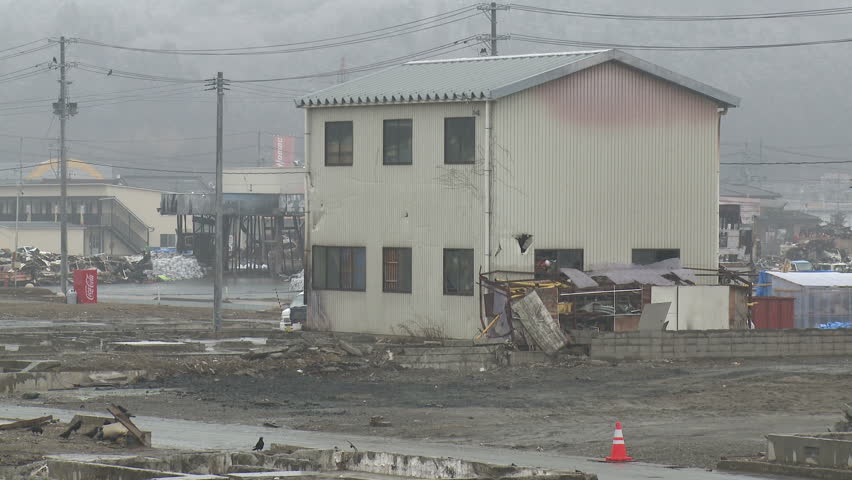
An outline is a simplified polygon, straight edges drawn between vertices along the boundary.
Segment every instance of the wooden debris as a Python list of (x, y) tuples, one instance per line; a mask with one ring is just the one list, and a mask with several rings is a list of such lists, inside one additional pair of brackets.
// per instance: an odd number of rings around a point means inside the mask
[(30, 428), (43, 425), (49, 423), (53, 420), (53, 416), (45, 416), (32, 419), (18, 421), (7, 424), (0, 425), (0, 431), (19, 429)]
[(145, 435), (130, 419), (126, 414), (117, 408), (111, 406), (106, 409), (124, 426), (125, 426), (131, 435), (142, 445), (149, 447), (151, 448), (150, 437)]

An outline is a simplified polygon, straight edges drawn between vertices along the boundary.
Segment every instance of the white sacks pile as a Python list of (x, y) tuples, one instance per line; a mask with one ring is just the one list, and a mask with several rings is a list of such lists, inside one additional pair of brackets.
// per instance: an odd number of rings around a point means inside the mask
[(171, 280), (178, 280), (199, 279), (204, 278), (205, 274), (203, 269), (199, 264), (196, 258), (192, 256), (174, 255), (158, 255), (152, 256), (153, 276), (164, 276)]

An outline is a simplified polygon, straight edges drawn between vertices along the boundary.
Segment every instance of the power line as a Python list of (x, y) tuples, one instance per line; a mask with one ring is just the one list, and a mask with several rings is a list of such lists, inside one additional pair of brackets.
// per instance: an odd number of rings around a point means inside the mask
[[(437, 55), (449, 53), (464, 49), (469, 48), (468, 42), (476, 39), (475, 34), (455, 41), (425, 50), (414, 53), (348, 69), (342, 71), (344, 73), (354, 73), (372, 70), (385, 67), (407, 61), (420, 58), (430, 58)], [(326, 77), (339, 75), (341, 70), (335, 70), (333, 71), (284, 77), (257, 79), (248, 79), (232, 80), (232, 84), (271, 82)]]
[(0, 60), (5, 60), (33, 53), (47, 49), (52, 47), (52, 44), (48, 43), (48, 44), (42, 46), (31, 48), (2, 56), (0, 56)]
[(562, 39), (557, 39), (520, 34), (510, 34), (513, 40), (531, 43), (601, 49), (616, 48), (626, 50), (655, 50), (678, 51), (716, 51), (762, 49), (808, 46), (851, 43), (852, 38), (847, 38), (801, 42), (794, 42), (766, 44), (725, 45), (713, 46), (686, 46), (664, 45), (645, 45), (593, 42)]
[(686, 21), (690, 22), (703, 21), (720, 21), (792, 18), (844, 15), (852, 13), (852, 7), (841, 7), (822, 9), (787, 11), (724, 15), (638, 15), (614, 14), (554, 9), (520, 4), (512, 4), (511, 9), (544, 14), (615, 20), (662, 21)]
[(1, 53), (8, 51), (15, 50), (39, 43), (39, 42), (48, 41), (48, 39), (46, 38), (42, 38), (37, 40), (23, 44), (12, 47), (10, 47), (0, 50), (0, 54)]
[(473, 10), (474, 6), (469, 6), (436, 15), (379, 29), (358, 33), (316, 40), (259, 46), (212, 49), (159, 49), (132, 47), (106, 43), (87, 39), (74, 39), (80, 44), (138, 52), (147, 53), (185, 55), (258, 55), (299, 52), (344, 45), (350, 45), (400, 36), (435, 28), (464, 20), (479, 14), (477, 13), (460, 18), (454, 18)]

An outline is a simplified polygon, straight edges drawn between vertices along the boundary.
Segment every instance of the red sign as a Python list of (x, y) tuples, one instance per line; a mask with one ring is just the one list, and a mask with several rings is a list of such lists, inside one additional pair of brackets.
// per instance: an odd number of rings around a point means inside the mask
[(293, 167), (295, 163), (295, 137), (289, 136), (274, 136), (274, 151), (273, 162), (275, 167)]
[(98, 285), (97, 270), (93, 269), (88, 270), (73, 270), (73, 283), (74, 289), (77, 293), (77, 303), (97, 303), (97, 287)]

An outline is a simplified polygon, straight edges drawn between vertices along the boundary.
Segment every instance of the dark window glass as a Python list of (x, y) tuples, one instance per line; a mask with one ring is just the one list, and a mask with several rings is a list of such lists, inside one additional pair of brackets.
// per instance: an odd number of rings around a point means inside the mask
[(647, 265), (674, 258), (680, 258), (680, 249), (633, 249), (632, 256), (632, 263), (638, 265)]
[(580, 270), (584, 269), (584, 249), (559, 249), (543, 250), (535, 249), (535, 270), (536, 278), (546, 278), (558, 275), (561, 269), (568, 268)]
[(327, 122), (325, 125), (325, 165), (330, 166), (349, 166), (353, 165), (353, 123), (349, 121), (341, 122)]
[(176, 234), (160, 234), (160, 247), (167, 248), (176, 247)]
[(407, 293), (411, 293), (411, 278), (412, 274), (411, 259), (412, 256), (410, 248), (383, 248), (383, 292)]
[(364, 247), (335, 247), (313, 246), (313, 287), (318, 290), (343, 290), (362, 291), (366, 290), (366, 260)]
[(413, 123), (411, 119), (398, 119), (394, 120), (385, 120), (383, 128), (383, 163), (386, 165), (408, 165), (412, 164), (412, 127)]
[(472, 296), (474, 293), (474, 253), (473, 249), (444, 249), (444, 257), (443, 261), (444, 273), (443, 277), (444, 285), (444, 295), (451, 295)]
[(444, 164), (475, 164), (475, 117), (459, 117), (457, 118), (445, 118), (444, 133)]

